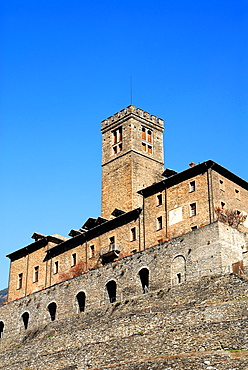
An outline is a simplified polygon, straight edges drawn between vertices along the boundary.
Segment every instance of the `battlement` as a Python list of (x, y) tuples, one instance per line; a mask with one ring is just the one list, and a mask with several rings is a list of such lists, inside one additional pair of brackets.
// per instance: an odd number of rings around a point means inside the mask
[(164, 127), (164, 120), (141, 109), (133, 105), (130, 105), (126, 108), (125, 108), (106, 119), (102, 121), (101, 130), (102, 130), (124, 118), (130, 115), (134, 115), (147, 121), (158, 126), (163, 129)]

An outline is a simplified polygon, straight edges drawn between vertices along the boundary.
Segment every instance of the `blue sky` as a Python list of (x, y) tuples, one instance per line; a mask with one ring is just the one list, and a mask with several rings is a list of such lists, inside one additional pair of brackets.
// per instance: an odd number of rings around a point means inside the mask
[(72, 228), (80, 228), (88, 217), (97, 217), (100, 213), (101, 167), (101, 145), (100, 122), (130, 104), (130, 75), (133, 82), (133, 104), (165, 120), (164, 148), (165, 154), (165, 166), (180, 171), (185, 169), (192, 160), (197, 163), (209, 159), (214, 160), (248, 181), (247, 151), (248, 87), (248, 4), (246, 0), (209, 0), (137, 1), (31, 0), (0, 0), (0, 194), (1, 198), (0, 217), (1, 248), (0, 253), (0, 290), (7, 286), (9, 263), (5, 255), (32, 242), (31, 236), (34, 231), (49, 235), (56, 233), (66, 236)]

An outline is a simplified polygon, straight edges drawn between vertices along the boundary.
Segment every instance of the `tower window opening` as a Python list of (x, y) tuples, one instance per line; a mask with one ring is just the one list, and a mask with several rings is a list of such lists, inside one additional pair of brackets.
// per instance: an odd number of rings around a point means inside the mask
[(139, 276), (141, 281), (143, 292), (144, 294), (148, 292), (149, 286), (149, 270), (146, 268), (142, 268), (139, 272)]
[(162, 216), (161, 216), (157, 218), (157, 230), (161, 230), (162, 228)]
[(56, 312), (57, 306), (55, 302), (51, 302), (48, 306), (48, 310), (50, 315), (51, 321), (54, 321), (56, 317)]
[(38, 282), (39, 276), (39, 266), (35, 266), (34, 269), (34, 275), (33, 282)]
[(19, 273), (21, 274), (18, 274), (18, 278), (17, 289), (21, 289), (23, 284), (23, 273)]
[(146, 130), (143, 126), (142, 129), (142, 140), (146, 140)]
[(142, 150), (145, 151), (146, 151), (146, 144), (142, 142)]
[(0, 338), (4, 337), (3, 336), (4, 326), (4, 324), (1, 320), (0, 323)]
[(91, 245), (90, 248), (90, 258), (94, 258), (95, 256), (95, 249), (94, 245)]
[(225, 207), (225, 202), (221, 202), (221, 209), (224, 209)]
[(135, 228), (131, 228), (131, 241), (135, 241), (136, 239), (136, 228), (134, 227)]
[(220, 190), (224, 191), (224, 184), (223, 180), (219, 180)]
[(191, 205), (190, 203), (190, 217), (196, 216), (196, 203), (192, 203)]
[(57, 274), (58, 272), (58, 266), (59, 262), (57, 261), (55, 261), (54, 264), (54, 274)]
[(148, 145), (148, 153), (151, 154), (152, 154), (152, 146)]
[(22, 318), (25, 330), (28, 328), (29, 317), (29, 313), (28, 312), (24, 312), (22, 315)]
[(236, 199), (240, 200), (240, 191), (237, 189), (235, 189), (235, 193)]
[(116, 282), (113, 280), (109, 281), (106, 285), (106, 286), (109, 298), (110, 303), (112, 303), (116, 301), (116, 287), (117, 289)]
[(85, 305), (86, 297), (84, 292), (79, 292), (76, 297), (77, 299), (79, 310), (79, 312), (84, 312), (85, 308)]
[(196, 190), (196, 186), (195, 181), (191, 181), (190, 184), (190, 192), (194, 192)]
[(163, 205), (162, 204), (162, 194), (158, 194), (157, 197), (157, 206)]
[(73, 253), (72, 256), (72, 260), (71, 265), (72, 267), (76, 265), (77, 261), (77, 257), (76, 253)]
[(147, 135), (148, 139), (146, 140), (150, 143), (152, 143), (152, 131), (150, 130), (148, 130)]
[(177, 283), (180, 284), (181, 282), (181, 273), (178, 273), (177, 276)]

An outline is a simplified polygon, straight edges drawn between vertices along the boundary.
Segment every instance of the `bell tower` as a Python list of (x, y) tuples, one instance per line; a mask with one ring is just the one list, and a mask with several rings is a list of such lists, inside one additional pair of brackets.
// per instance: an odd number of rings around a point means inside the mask
[(163, 154), (163, 139), (164, 121), (161, 119), (132, 105), (131, 105), (102, 122), (101, 130), (102, 136), (102, 217), (109, 219), (114, 209), (117, 208), (127, 212), (142, 205), (142, 196), (136, 193), (139, 190), (163, 179), (162, 173), (164, 169)]

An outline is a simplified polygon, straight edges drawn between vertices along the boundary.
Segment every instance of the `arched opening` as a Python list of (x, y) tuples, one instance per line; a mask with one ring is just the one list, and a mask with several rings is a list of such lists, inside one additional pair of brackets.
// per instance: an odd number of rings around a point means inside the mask
[(109, 281), (106, 285), (106, 286), (108, 293), (110, 302), (112, 303), (116, 301), (116, 290), (117, 286), (115, 281), (113, 280)]
[(29, 317), (29, 313), (28, 312), (24, 312), (22, 315), (22, 318), (25, 330), (28, 328)]
[(171, 273), (172, 285), (176, 285), (184, 282), (185, 280), (186, 282), (186, 262), (184, 257), (182, 256), (176, 256), (173, 261), (171, 267)]
[(143, 290), (143, 293), (147, 293), (149, 288), (149, 270), (146, 268), (142, 268), (139, 272), (139, 274)]
[(51, 321), (54, 321), (56, 316), (56, 310), (57, 306), (55, 302), (51, 302), (48, 306), (49, 314), (50, 312)]
[(79, 312), (83, 312), (85, 308), (85, 303), (86, 297), (84, 292), (79, 292), (76, 297), (78, 302), (79, 310)]
[(1, 320), (0, 323), (0, 338), (4, 337), (3, 336), (4, 326), (4, 324)]

